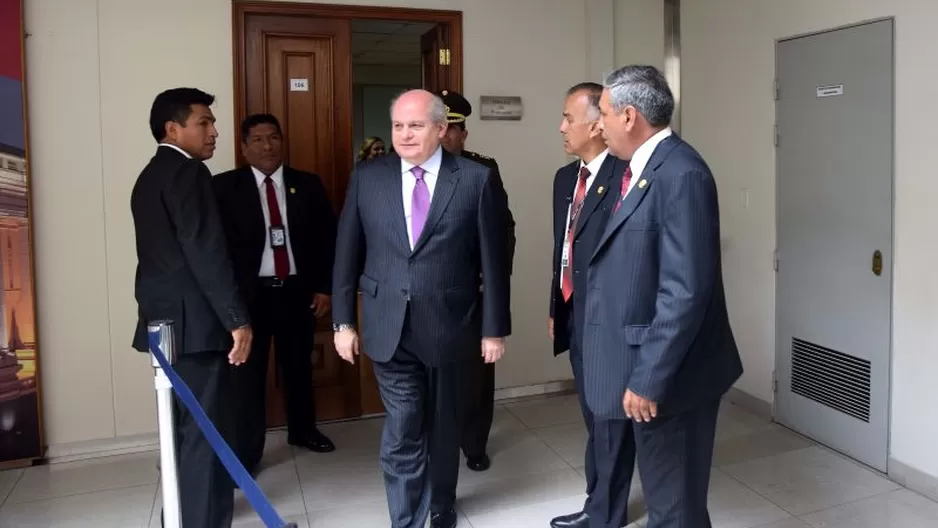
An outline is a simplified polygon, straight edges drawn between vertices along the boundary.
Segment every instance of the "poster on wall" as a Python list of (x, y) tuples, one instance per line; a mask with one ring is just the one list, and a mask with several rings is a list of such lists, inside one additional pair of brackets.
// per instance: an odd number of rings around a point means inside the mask
[(29, 461), (43, 456), (41, 413), (39, 396), (33, 275), (33, 258), (29, 203), (29, 187), (26, 125), (24, 40), (22, 0), (0, 0), (0, 466)]

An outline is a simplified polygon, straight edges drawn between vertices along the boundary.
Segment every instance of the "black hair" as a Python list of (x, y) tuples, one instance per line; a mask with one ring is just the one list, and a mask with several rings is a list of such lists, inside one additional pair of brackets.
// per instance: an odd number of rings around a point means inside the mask
[(151, 107), (149, 122), (151, 132), (157, 143), (165, 139), (166, 133), (165, 127), (166, 123), (172, 121), (184, 126), (192, 111), (192, 105), (198, 105), (211, 106), (216, 98), (212, 95), (195, 88), (173, 88), (165, 91), (156, 96)]
[(599, 103), (603, 90), (603, 86), (597, 83), (591, 82), (582, 82), (570, 88), (567, 92), (568, 97), (577, 93), (585, 92), (588, 97), (589, 105), (594, 108), (599, 109)]
[(276, 129), (278, 134), (282, 135), (282, 130), (279, 122), (275, 116), (271, 114), (254, 114), (247, 117), (241, 124), (240, 130), (242, 142), (247, 143), (248, 138), (252, 129), (257, 126), (263, 124), (268, 124), (273, 125)]

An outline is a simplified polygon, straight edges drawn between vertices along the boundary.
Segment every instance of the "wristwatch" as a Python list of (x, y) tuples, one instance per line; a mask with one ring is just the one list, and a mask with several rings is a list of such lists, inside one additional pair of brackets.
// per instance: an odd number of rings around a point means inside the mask
[(355, 330), (355, 326), (353, 324), (349, 324), (345, 323), (347, 324), (333, 324), (333, 331), (335, 332), (339, 332), (347, 330)]

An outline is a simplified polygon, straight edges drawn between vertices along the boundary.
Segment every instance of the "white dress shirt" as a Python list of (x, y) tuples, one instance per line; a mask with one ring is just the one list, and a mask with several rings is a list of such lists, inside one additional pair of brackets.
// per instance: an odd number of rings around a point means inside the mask
[(159, 143), (158, 146), (163, 146), (171, 148), (179, 152), (185, 156), (190, 159), (193, 159), (191, 155), (179, 147), (175, 145), (167, 143)]
[[(413, 249), (415, 242), (411, 223), (412, 213), (412, 202), (413, 194), (416, 184), (416, 176), (410, 171), (415, 165), (401, 159), (402, 183), (402, 195), (405, 217), (406, 226), (411, 249)], [(428, 189), (431, 203), (442, 162), (442, 147), (439, 147), (428, 160), (419, 166), (425, 171), (423, 178)]]
[(572, 209), (573, 202), (576, 196), (576, 190), (579, 184), (579, 171), (585, 166), (589, 171), (589, 175), (586, 181), (586, 190), (584, 196), (584, 204), (585, 198), (589, 193), (590, 189), (608, 154), (608, 148), (599, 154), (589, 163), (584, 163), (582, 159), (580, 161), (576, 182), (574, 186), (571, 202), (568, 206), (567, 219), (565, 224), (567, 229), (564, 233), (565, 238), (570, 226), (570, 216)]
[[(265, 242), (258, 277), (276, 277), (276, 271), (273, 250), (270, 245), (270, 210), (268, 206), (266, 185), (265, 180), (267, 176), (252, 166), (252, 171), (257, 183), (265, 225)], [(296, 275), (296, 268), (290, 240), (290, 235), (286, 205), (285, 186), (283, 176), (283, 166), (281, 165), (271, 176), (275, 190), (275, 194), (285, 233), (285, 239), (289, 262), (290, 275)]]
[(633, 155), (629, 165), (632, 171), (632, 177), (626, 193), (626, 196), (641, 178), (643, 171), (658, 145), (665, 139), (672, 135), (672, 131), (669, 126), (651, 137), (637, 149)]

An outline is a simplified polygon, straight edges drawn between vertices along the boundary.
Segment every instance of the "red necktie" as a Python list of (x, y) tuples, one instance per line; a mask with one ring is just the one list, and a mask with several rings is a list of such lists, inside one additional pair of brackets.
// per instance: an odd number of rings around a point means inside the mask
[(586, 184), (590, 174), (589, 170), (585, 166), (580, 169), (578, 182), (574, 198), (570, 209), (568, 225), (565, 240), (565, 245), (567, 248), (567, 266), (562, 267), (561, 288), (564, 300), (569, 301), (573, 291), (572, 261), (573, 243), (574, 234), (579, 214), (582, 208), (586, 193)]
[(628, 191), (632, 174), (631, 167), (627, 167), (623, 176), (621, 186), (620, 196), (618, 202), (617, 202), (613, 212), (616, 212), (621, 206)]
[[(274, 185), (272, 179), (268, 176), (265, 180), (267, 201), (271, 227), (283, 227), (283, 223)], [(272, 248), (273, 252), (276, 276), (281, 279), (286, 279), (289, 275), (289, 258), (286, 245)]]

